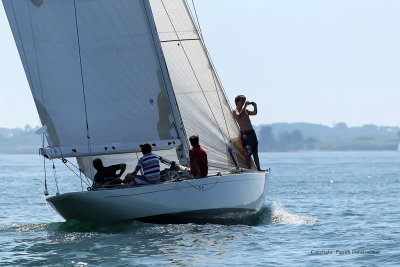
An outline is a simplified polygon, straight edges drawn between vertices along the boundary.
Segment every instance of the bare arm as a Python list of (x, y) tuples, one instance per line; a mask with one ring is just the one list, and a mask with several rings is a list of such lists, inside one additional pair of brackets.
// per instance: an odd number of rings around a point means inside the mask
[(139, 164), (138, 164), (135, 169), (132, 173), (135, 177), (140, 170), (141, 170), (142, 166)]
[(243, 106), (240, 112), (237, 109), (237, 107), (234, 111), (233, 109), (233, 115), (236, 117), (241, 117), (246, 113), (244, 112), (249, 112), (246, 110), (247, 106), (251, 103), (250, 102), (246, 102)]
[(126, 168), (126, 164), (124, 163), (122, 163), (118, 166), (120, 167), (120, 171), (117, 175), (117, 177), (121, 177), (124, 172), (125, 172)]
[(249, 104), (253, 105), (253, 111), (249, 111), (248, 109), (247, 113), (250, 115), (257, 115), (257, 104), (254, 102), (250, 102)]

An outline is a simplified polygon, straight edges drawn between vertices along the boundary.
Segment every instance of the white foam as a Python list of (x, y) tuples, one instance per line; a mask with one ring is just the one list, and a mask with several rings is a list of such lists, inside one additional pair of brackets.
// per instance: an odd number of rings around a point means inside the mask
[(318, 221), (318, 219), (314, 217), (294, 214), (287, 211), (285, 209), (282, 203), (277, 202), (273, 202), (271, 210), (272, 210), (271, 222), (274, 224), (316, 224)]

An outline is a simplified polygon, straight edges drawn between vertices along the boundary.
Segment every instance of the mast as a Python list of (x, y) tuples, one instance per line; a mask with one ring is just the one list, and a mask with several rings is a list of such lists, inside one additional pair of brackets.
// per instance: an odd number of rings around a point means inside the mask
[(161, 81), (165, 87), (169, 100), (174, 118), (175, 126), (179, 137), (181, 141), (181, 146), (177, 148), (178, 159), (180, 164), (187, 167), (189, 160), (189, 145), (187, 136), (177, 102), (174, 92), (170, 76), (168, 70), (167, 66), (166, 61), (163, 54), (162, 49), (158, 35), (149, 0), (143, 0), (144, 5), (146, 14), (150, 27), (153, 39), (154, 44), (157, 52), (159, 63), (161, 69), (162, 81)]

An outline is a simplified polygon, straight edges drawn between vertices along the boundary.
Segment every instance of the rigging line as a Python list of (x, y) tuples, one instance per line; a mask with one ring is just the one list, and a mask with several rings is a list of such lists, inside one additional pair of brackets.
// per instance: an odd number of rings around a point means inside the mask
[(204, 90), (202, 91), (198, 91), (190, 92), (180, 92), (176, 94), (179, 95), (183, 95), (181, 96), (188, 95), (202, 94), (203, 92), (204, 91), (205, 92), (215, 92), (215, 90)]
[[(81, 170), (83, 169), (81, 169), (70, 161), (69, 161), (65, 158), (61, 158), (62, 161), (67, 167), (68, 168), (76, 175), (79, 176), (76, 173), (76, 171), (79, 171), (80, 173), (79, 177), (81, 177), (81, 174), (82, 172), (86, 179), (86, 184), (91, 183), (92, 180)], [(68, 163), (73, 167), (75, 168), (75, 172), (72, 168), (68, 167), (67, 163)]]
[[(44, 179), (45, 185), (44, 195), (46, 196), (50, 193), (48, 193), (47, 183), (47, 179), (46, 164), (46, 159), (47, 158), (43, 157), (43, 164), (45, 180)], [(42, 147), (44, 147), (44, 134), (42, 134)]]
[[(179, 42), (180, 46), (181, 46), (187, 60), (198, 84), (200, 88), (203, 93), (203, 95), (208, 106), (214, 119), (215, 123), (217, 126), (221, 134), (221, 135), (224, 140), (224, 142), (226, 142), (225, 137), (218, 123), (215, 115), (207, 98), (204, 92), (203, 88), (195, 71), (193, 66), (185, 49), (182, 42)], [(177, 38), (178, 40), (179, 38), (179, 36), (170, 16), (165, 5), (163, 0), (161, 0), (161, 2), (170, 22), (175, 34)], [(185, 3), (185, 0), (182, 1)]]
[(194, 0), (192, 0), (192, 4), (193, 8), (197, 23), (198, 31), (199, 34), (202, 39), (203, 37), (202, 32), (200, 24), (197, 13), (196, 8), (194, 2)]
[[(198, 31), (202, 44), (202, 46), (207, 56), (207, 58), (211, 67), (211, 71), (213, 78), (215, 90), (217, 91), (218, 98), (221, 110), (223, 111), (223, 109), (220, 96), (218, 92), (218, 84), (221, 89), (224, 95), (225, 99), (227, 99), (227, 97), (224, 91), (222, 84), (219, 79), (217, 74), (216, 69), (209, 54), (208, 50), (205, 44), (204, 37), (203, 38), (200, 22), (197, 13), (195, 5), (194, 0), (192, 0), (192, 4), (196, 19), (197, 23)], [(231, 138), (230, 130), (229, 129), (227, 120), (224, 112), (222, 112), (223, 114), (224, 119), (226, 128), (229, 138)], [(232, 109), (228, 101), (227, 104), (230, 110)], [(191, 14), (190, 9), (186, 7), (187, 11)], [(194, 21), (193, 24), (195, 24)]]
[(83, 184), (82, 173), (81, 171), (79, 177), (81, 181), (81, 190), (83, 193)]
[[(28, 80), (30, 81), (30, 85), (32, 85), (32, 89), (31, 91), (35, 101), (36, 99), (37, 99), (35, 89), (34, 91), (33, 77), (32, 79), (31, 69), (29, 68), (28, 59), (27, 59), (25, 47), (20, 30), (19, 24), (16, 16), (13, 1), (11, 1), (11, 5), (13, 13), (13, 16), (17, 27), (18, 33), (19, 38), (21, 43), (24, 58), (26, 63), (26, 67), (28, 75)], [(29, 12), (31, 31), (33, 39), (34, 47), (34, 48), (36, 59), (36, 63), (38, 72), (38, 76), (40, 85), (41, 85), (41, 81), (38, 63), (37, 52), (36, 47), (36, 43), (34, 35), (34, 31), (33, 31), (31, 14), (30, 9), (29, 2), (27, 2), (27, 4)], [(40, 90), (42, 91), (42, 86), (40, 86)], [(46, 114), (46, 118), (48, 119), (48, 114)], [(34, 104), (37, 105), (36, 100)], [(43, 92), (42, 94), (42, 99), (43, 97)], [(44, 99), (41, 100), (44, 102)]]
[[(83, 98), (85, 114), (86, 129), (88, 144), (88, 149), (90, 162), (92, 162), (91, 141), (90, 137), (90, 133), (88, 119), (87, 107), (86, 96), (84, 79), (83, 72), (81, 49), (79, 31), (77, 14), (76, 1), (77, 0), (74, 0), (74, 5), (75, 21), (77, 37), (78, 46), (79, 60), (80, 66), (81, 80), (82, 86)], [(90, 174), (92, 178), (93, 176), (93, 168), (91, 163), (90, 165)]]
[[(37, 52), (36, 38), (35, 37), (33, 26), (31, 12), (30, 4), (28, 4), (29, 15), (30, 21), (31, 30), (33, 39), (36, 62), (36, 64), (38, 75), (39, 82), (43, 105), (46, 103), (44, 96), (43, 89), (40, 72), (39, 67), (39, 62)], [(46, 119), (45, 123), (47, 126), (47, 122), (50, 121), (49, 115), (46, 111), (45, 117)], [(35, 98), (35, 95), (34, 96)]]
[[(160, 72), (162, 76), (163, 80), (163, 84), (171, 107), (172, 100), (176, 105), (177, 112), (172, 110), (172, 115), (174, 118), (174, 125), (176, 128), (178, 135), (182, 135), (182, 146), (189, 148), (188, 140), (185, 128), (183, 125), (183, 121), (179, 107), (177, 104), (177, 100), (172, 84), (169, 73), (166, 61), (164, 55), (164, 63), (161, 58), (160, 53), (163, 54), (161, 43), (159, 49), (157, 47), (156, 42), (160, 42), (159, 37), (154, 34), (152, 28), (151, 30), (152, 24), (146, 6), (145, 0), (143, 0), (143, 4), (145, 8), (146, 12), (145, 12), (150, 31), (153, 41), (154, 48), (156, 52), (157, 58), (160, 68)], [(168, 89), (168, 88), (172, 87), (173, 99)], [(168, 83), (171, 87), (167, 86), (167, 82), (166, 75), (169, 79), (169, 83)], [(187, 161), (188, 159), (188, 155), (185, 155)], [(164, 69), (166, 69), (166, 74), (164, 73)], [(177, 120), (180, 125), (177, 125)], [(155, 28), (155, 22), (153, 22)], [(161, 51), (158, 53), (160, 48)], [(156, 33), (158, 31), (155, 29)]]
[[(89, 186), (90, 186), (89, 182), (86, 180), (87, 181), (83, 180), (84, 179), (80, 176), (82, 175), (78, 175), (71, 167), (66, 164), (66, 163), (70, 161), (67, 161), (64, 159), (62, 159), (62, 161), (67, 168), (78, 177), (81, 181), (82, 182), (80, 183), (85, 182), (86, 185)], [(84, 174), (87, 179), (89, 178)], [(71, 163), (69, 163), (73, 166), (75, 166)], [(81, 174), (82, 172), (79, 173)], [(64, 161), (65, 160), (65, 163)]]
[(189, 185), (189, 186), (194, 188), (200, 191), (209, 191), (213, 189), (214, 189), (215, 186), (220, 183), (220, 179), (218, 179), (210, 188), (204, 189), (204, 185), (195, 185), (191, 183), (187, 180), (185, 180), (183, 181)]
[[(222, 85), (217, 76), (216, 70), (209, 54), (203, 37), (199, 17), (198, 19), (197, 11), (195, 5), (194, 0), (192, 0), (192, 4), (196, 19), (198, 28), (196, 29), (200, 37), (200, 41), (202, 45), (202, 47), (207, 57), (207, 59), (211, 67), (211, 74), (213, 78), (214, 88), (217, 93), (219, 105), (224, 119), (226, 130), (230, 140), (231, 138), (231, 134), (229, 129), (227, 120), (224, 111), (223, 113), (223, 108), (220, 95), (218, 89), (218, 84), (226, 100), (227, 98)], [(187, 11), (190, 15), (191, 20), (193, 24), (194, 26), (196, 22), (194, 22), (192, 13), (186, 2), (184, 2)], [(229, 102), (227, 102), (227, 105), (229, 108), (230, 111), (231, 109)], [(225, 139), (224, 137), (224, 140), (226, 143)]]
[(160, 41), (160, 43), (176, 42), (187, 41), (197, 41), (201, 39), (197, 38), (187, 38), (185, 39), (175, 39)]
[(53, 175), (55, 179), (56, 188), (57, 190), (56, 194), (57, 196), (60, 195), (59, 190), (58, 179), (56, 169), (53, 158), (52, 161), (53, 167), (52, 165), (53, 171)]
[(68, 163), (74, 167), (77, 171), (81, 171), (81, 169), (79, 168), (71, 162), (66, 159), (67, 158), (61, 157), (61, 159), (64, 164)]

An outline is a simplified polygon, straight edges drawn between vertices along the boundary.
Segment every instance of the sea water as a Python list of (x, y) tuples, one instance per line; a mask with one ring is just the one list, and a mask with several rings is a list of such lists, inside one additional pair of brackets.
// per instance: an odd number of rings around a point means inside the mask
[(400, 152), (303, 152), (298, 153), (264, 153), (260, 155), (262, 166), (271, 168), (271, 172), (268, 195), (257, 225), (228, 225), (206, 224), (159, 225), (136, 222), (129, 222), (106, 225), (97, 225), (65, 221), (46, 204), (44, 193), (44, 179), (45, 173), (50, 195), (54, 195), (58, 190), (53, 176), (57, 177), (60, 193), (64, 190), (80, 190), (86, 186), (57, 160), (54, 170), (51, 164), (45, 170), (42, 157), (35, 155), (0, 155), (0, 266), (400, 266)]

